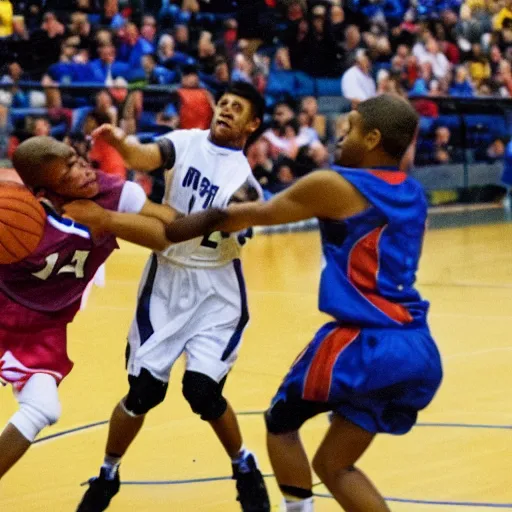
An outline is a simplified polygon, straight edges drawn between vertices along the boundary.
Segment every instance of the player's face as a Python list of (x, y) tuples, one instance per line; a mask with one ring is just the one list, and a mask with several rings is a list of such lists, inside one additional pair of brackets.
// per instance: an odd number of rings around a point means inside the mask
[(48, 173), (48, 181), (46, 186), (58, 195), (68, 198), (78, 198), (89, 199), (95, 197), (99, 192), (96, 171), (91, 167), (87, 163), (83, 158), (79, 157), (73, 148), (67, 147), (65, 157), (56, 159), (49, 164), (51, 166)]
[(357, 168), (363, 167), (362, 163), (364, 158), (370, 151), (376, 147), (380, 139), (380, 133), (373, 131), (366, 133), (363, 129), (363, 125), (361, 115), (356, 111), (352, 111), (349, 115), (345, 134), (338, 141), (335, 152), (335, 163), (340, 166)]
[(253, 118), (251, 103), (247, 99), (231, 94), (224, 94), (216, 105), (211, 127), (211, 136), (214, 143), (224, 146), (243, 148), (247, 139), (260, 125), (260, 120)]

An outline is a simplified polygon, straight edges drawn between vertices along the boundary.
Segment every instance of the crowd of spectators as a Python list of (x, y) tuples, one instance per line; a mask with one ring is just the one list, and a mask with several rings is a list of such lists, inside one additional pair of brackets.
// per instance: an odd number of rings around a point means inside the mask
[[(512, 97), (512, 0), (144, 0), (69, 0), (0, 0), (0, 75), (0, 156), (9, 156), (22, 139), (35, 134), (51, 133), (75, 144), (98, 165), (118, 174), (126, 174), (122, 161), (105, 148), (88, 148), (87, 136), (100, 123), (111, 122), (144, 139), (177, 128), (207, 128), (213, 112), (214, 99), (232, 79), (249, 81), (264, 94), (271, 73), (289, 70), (302, 71), (313, 77), (328, 77), (339, 81), (339, 93), (353, 105), (377, 94), (388, 93), (409, 97), (424, 118), (437, 118), (438, 106), (427, 97)], [(263, 135), (247, 150), (255, 174), (270, 194), (281, 189), (298, 177), (329, 161), (328, 145), (338, 133), (331, 132), (314, 96), (281, 98), (270, 103)], [(430, 139), (418, 145), (418, 164), (458, 162), (463, 158), (455, 128), (437, 125)], [(502, 157), (507, 139), (497, 137), (479, 149), (484, 159)], [(26, 108), (31, 115), (9, 115)], [(83, 84), (90, 88), (65, 88), (70, 84)]]

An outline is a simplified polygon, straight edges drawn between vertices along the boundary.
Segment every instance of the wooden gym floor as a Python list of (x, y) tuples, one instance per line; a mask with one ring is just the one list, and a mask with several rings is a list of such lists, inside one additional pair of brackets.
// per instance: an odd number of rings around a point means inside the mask
[[(393, 512), (482, 511), (497, 508), (512, 509), (512, 224), (495, 224), (432, 230), (428, 231), (419, 279), (421, 292), (432, 302), (431, 325), (444, 357), (445, 381), (433, 404), (420, 416), (420, 423), (407, 437), (380, 437), (360, 464), (386, 496)], [(58, 424), (45, 432), (44, 437), (0, 483), (0, 512), (73, 512), (85, 488), (79, 484), (97, 473), (102, 458), (110, 411), (126, 390), (124, 363), (125, 336), (134, 310), (137, 285), (147, 254), (146, 250), (124, 243), (107, 264), (107, 288), (94, 290), (86, 310), (80, 314), (70, 330), (70, 353), (77, 365), (60, 389), (64, 415)], [(243, 256), (249, 295), (251, 319), (239, 360), (227, 383), (226, 393), (239, 415), (247, 446), (257, 452), (265, 474), (272, 473), (265, 450), (262, 414), (293, 359), (325, 319), (316, 309), (320, 258), (318, 232), (256, 237), (246, 248)], [(208, 426), (192, 414), (180, 393), (181, 363), (175, 369), (166, 402), (149, 416), (144, 429), (121, 466), (122, 490), (111, 505), (111, 511), (193, 511), (234, 512), (238, 510), (229, 464)], [(327, 426), (327, 417), (321, 416), (307, 424), (302, 434), (309, 451), (313, 451)], [(16, 407), (8, 389), (0, 390), (0, 425), (7, 421)], [(340, 510), (330, 497), (318, 497), (315, 510), (322, 512)], [(275, 480), (270, 475), (267, 480), (275, 511), (280, 500)], [(316, 493), (327, 494), (322, 486), (315, 487)]]

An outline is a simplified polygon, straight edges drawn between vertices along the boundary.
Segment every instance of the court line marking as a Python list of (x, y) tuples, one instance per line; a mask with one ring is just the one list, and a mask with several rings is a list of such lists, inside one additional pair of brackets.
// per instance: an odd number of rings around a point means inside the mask
[[(455, 501), (422, 500), (414, 499), (385, 497), (385, 501), (393, 502), (415, 504), (421, 504), (441, 506), (448, 506), (471, 507), (493, 508), (512, 509), (512, 503), (473, 502)], [(315, 493), (314, 496), (322, 498), (334, 499), (331, 495), (318, 493)]]
[[(512, 509), (512, 504), (465, 502), (426, 500), (386, 497), (386, 501), (392, 502), (422, 504), (440, 506), (478, 507), (487, 508), (501, 508)], [(150, 485), (181, 485), (233, 480), (231, 476), (223, 476), (221, 477), (209, 477), (192, 479), (176, 480), (150, 481), (122, 481), (123, 485), (141, 486)], [(512, 425), (459, 424), (457, 423), (433, 423), (418, 423), (415, 427), (435, 427), (458, 428), (502, 429), (512, 430)], [(35, 441), (34, 444), (36, 444), (85, 431), (90, 429), (108, 424), (109, 420), (104, 420), (91, 423), (70, 429), (44, 437)], [(264, 411), (243, 411), (236, 414), (240, 416), (247, 416), (262, 415)], [(314, 493), (316, 497), (333, 499), (331, 495)], [(263, 478), (272, 478), (274, 474), (265, 474)], [(89, 482), (82, 482), (81, 486), (85, 485)]]
[[(393, 502), (415, 504), (422, 504), (440, 506), (478, 507), (487, 508), (497, 508), (512, 509), (512, 504), (502, 503), (478, 502), (452, 501), (430, 500), (413, 499), (390, 497), (383, 498), (389, 502)], [(207, 477), (194, 479), (174, 480), (139, 481), (135, 480), (129, 481), (122, 481), (121, 485), (138, 486), (165, 486), (207, 483), (232, 480), (232, 476), (223, 476), (219, 477)], [(314, 493), (315, 497), (334, 499), (331, 495), (319, 493)], [(274, 478), (274, 474), (263, 474), (263, 478)], [(86, 481), (80, 485), (83, 486), (88, 483)]]
[[(461, 423), (439, 422), (419, 422), (413, 427), (440, 428), (456, 428), (479, 429), (504, 430), (512, 430), (512, 425), (482, 424)], [(97, 427), (107, 425), (110, 420), (104, 420), (87, 424), (69, 429), (37, 439), (33, 444), (38, 444), (62, 437), (70, 435)], [(238, 416), (262, 416), (265, 411), (244, 411), (236, 413)]]

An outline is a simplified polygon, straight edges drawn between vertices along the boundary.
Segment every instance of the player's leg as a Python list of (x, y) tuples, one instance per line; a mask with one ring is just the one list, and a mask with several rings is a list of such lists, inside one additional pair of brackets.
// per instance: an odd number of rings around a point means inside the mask
[(162, 275), (156, 273), (166, 271), (158, 267), (156, 256), (152, 256), (146, 268), (141, 287), (136, 315), (129, 332), (126, 357), (128, 372), (129, 390), (126, 396), (116, 405), (111, 416), (105, 454), (99, 476), (90, 480), (90, 485), (78, 507), (78, 512), (98, 512), (106, 509), (114, 496), (118, 493), (120, 486), (119, 468), (122, 459), (142, 428), (146, 414), (161, 403), (164, 399), (167, 391), (170, 372), (172, 366), (183, 350), (183, 345), (171, 344), (165, 331), (167, 323), (167, 300), (164, 294), (153, 295), (153, 288), (158, 286), (157, 279), (163, 282)]
[(298, 398), (286, 399), (286, 379), (265, 416), (267, 429), (267, 447), (269, 456), (277, 482), (284, 497), (286, 510), (290, 512), (309, 512), (313, 510), (312, 474), (309, 461), (300, 438), (299, 430), (305, 421), (328, 410), (328, 406), (322, 403), (308, 402)]
[(137, 436), (142, 427), (146, 414), (164, 400), (168, 386), (167, 382), (157, 379), (147, 370), (143, 368), (138, 376), (129, 375), (129, 392), (114, 409), (109, 424), (109, 429), (104, 459), (99, 476), (90, 480), (89, 487), (77, 509), (78, 512), (96, 512), (105, 510), (109, 505), (112, 498), (118, 493), (120, 486), (119, 466), (123, 457)]
[(37, 436), (44, 428), (53, 424), (60, 418), (61, 409), (57, 389), (57, 383), (54, 377), (47, 374), (34, 374), (27, 381), (21, 391), (15, 393), (20, 408), (13, 416), (0, 436), (0, 478), (21, 458), (31, 445)]
[(244, 447), (243, 440), (236, 415), (223, 393), (226, 377), (236, 360), (242, 335), (249, 319), (247, 305), (245, 286), (239, 261), (235, 261), (233, 266), (226, 266), (219, 269), (209, 269), (207, 278), (197, 275), (197, 282), (210, 282), (210, 295), (202, 310), (196, 311), (196, 329), (186, 344), (187, 366), (183, 381), (183, 394), (194, 412), (210, 424), (231, 460), (234, 478), (237, 482), (238, 498), (244, 511), (264, 512), (270, 510), (268, 494), (254, 454)]
[(313, 467), (316, 473), (345, 511), (350, 512), (390, 512), (384, 499), (365, 475), (358, 469), (354, 465), (370, 445), (375, 435), (350, 422), (338, 415), (334, 415), (331, 425), (313, 460)]
[[(224, 376), (220, 382), (205, 373), (196, 371), (197, 367), (193, 370), (186, 369), (183, 379), (183, 393), (185, 398), (189, 403), (193, 411), (210, 424), (231, 460), (233, 472), (233, 477), (237, 482), (238, 498), (244, 512), (270, 512), (270, 505), (267, 491), (254, 454), (243, 446), (243, 440), (237, 418), (231, 406), (223, 395), (223, 389), (226, 378)], [(195, 339), (193, 347), (197, 348), (199, 340)], [(191, 347), (187, 345), (187, 354), (190, 354)], [(189, 356), (187, 366), (191, 365)], [(208, 373), (216, 373), (212, 371)]]
[(313, 510), (312, 478), (310, 464), (299, 437), (299, 429), (308, 419), (331, 409), (328, 401), (329, 389), (325, 394), (323, 388), (325, 382), (330, 387), (331, 373), (328, 362), (323, 356), (326, 352), (330, 355), (334, 352), (329, 344), (326, 348), (324, 344), (337, 329), (338, 325), (332, 322), (322, 327), (316, 334), (312, 341), (297, 358), (282, 383), (265, 416), (267, 429), (267, 446), (269, 455), (278, 484), (284, 497), (286, 510), (290, 512), (309, 512)]

